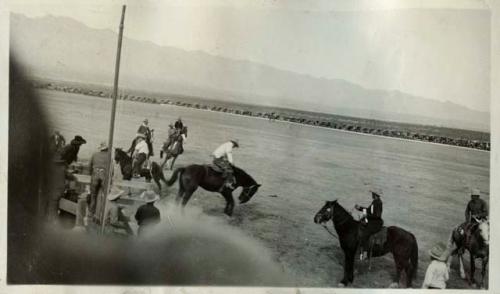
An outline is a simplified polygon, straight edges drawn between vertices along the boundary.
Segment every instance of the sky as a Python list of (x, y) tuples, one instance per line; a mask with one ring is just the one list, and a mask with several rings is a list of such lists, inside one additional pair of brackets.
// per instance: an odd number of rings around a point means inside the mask
[[(192, 51), (203, 51), (213, 55), (256, 62), (282, 69), (322, 78), (343, 79), (371, 89), (396, 90), (427, 98), (457, 103), (475, 110), (490, 111), (490, 13), (487, 5), (482, 1), (468, 1), (464, 0), (446, 1), (435, 0), (403, 1), (384, 0), (380, 1), (269, 1), (181, 0), (175, 1), (128, 1), (124, 35), (130, 38), (149, 41), (162, 46), (170, 46)], [(48, 14), (73, 18), (93, 28), (117, 30), (123, 1), (88, 1), (46, 0), (38, 1), (19, 0), (10, 2), (10, 10), (32, 17), (40, 17)]]

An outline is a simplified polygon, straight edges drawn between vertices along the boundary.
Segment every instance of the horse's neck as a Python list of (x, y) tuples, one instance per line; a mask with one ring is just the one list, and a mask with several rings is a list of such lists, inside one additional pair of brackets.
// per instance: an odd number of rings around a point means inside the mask
[(256, 184), (256, 182), (252, 177), (242, 170), (236, 167), (233, 167), (234, 173), (234, 175), (236, 179), (237, 184), (243, 186), (250, 186)]
[(339, 234), (342, 234), (350, 232), (354, 228), (357, 230), (359, 222), (355, 220), (354, 219), (351, 214), (344, 209), (344, 208), (339, 205), (335, 208), (341, 210), (341, 213), (335, 215), (337, 216), (332, 220), (334, 225), (336, 229)]

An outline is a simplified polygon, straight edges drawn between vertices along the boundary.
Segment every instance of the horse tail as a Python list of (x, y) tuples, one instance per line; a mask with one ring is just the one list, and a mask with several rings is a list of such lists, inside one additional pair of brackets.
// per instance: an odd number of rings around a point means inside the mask
[(168, 180), (167, 185), (170, 186), (174, 184), (178, 177), (179, 172), (180, 173), (182, 174), (185, 170), (185, 168), (177, 168), (173, 173), (170, 179)]
[(409, 275), (410, 280), (412, 278), (416, 278), (416, 275), (418, 267), (418, 246), (417, 241), (414, 235), (412, 235), (412, 245), (410, 258), (411, 266), (411, 270)]

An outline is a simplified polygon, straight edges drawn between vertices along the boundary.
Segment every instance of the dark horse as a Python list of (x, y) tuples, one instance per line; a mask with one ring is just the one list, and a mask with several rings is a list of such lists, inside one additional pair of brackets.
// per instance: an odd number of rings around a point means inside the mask
[[(359, 243), (359, 230), (360, 222), (355, 220), (349, 212), (347, 211), (336, 201), (327, 201), (326, 203), (314, 217), (314, 222), (320, 224), (332, 220), (339, 239), (341, 248), (344, 252), (345, 261), (344, 262), (344, 276), (339, 285), (340, 286), (346, 286), (353, 281), (354, 260)], [(372, 257), (382, 256), (390, 252), (393, 254), (396, 266), (396, 277), (394, 282), (399, 284), (401, 272), (404, 270), (406, 274), (406, 287), (411, 287), (413, 278), (415, 277), (418, 265), (418, 249), (417, 242), (413, 234), (395, 226), (387, 227), (387, 238), (383, 246), (378, 248), (374, 247), (372, 251)]]
[[(480, 221), (476, 219), (475, 222), (457, 227), (452, 232), (449, 245), (455, 244), (456, 248), (451, 255), (458, 254), (460, 265), (460, 274), (463, 279), (467, 278), (470, 285), (476, 285), (475, 274), (475, 260), (479, 257), (482, 261), (482, 278), (477, 287), (484, 287), (484, 282), (489, 256), (489, 221), (485, 219)], [(463, 259), (463, 255), (466, 248), (470, 256), (470, 272), (467, 276), (464, 270)], [(462, 234), (460, 232), (461, 228), (464, 230)]]
[[(186, 167), (176, 169), (167, 184), (170, 186), (179, 178), (179, 190), (176, 200), (179, 201), (182, 199), (182, 206), (185, 206), (194, 192), (196, 191), (199, 186), (208, 191), (221, 193), (226, 201), (226, 206), (224, 210), (224, 213), (231, 217), (234, 206), (234, 201), (232, 193), (234, 189), (230, 189), (224, 186), (224, 180), (221, 174), (215, 171), (208, 165), (190, 165)], [(235, 190), (238, 187), (244, 187), (239, 197), (240, 203), (245, 203), (249, 201), (261, 185), (256, 182), (253, 178), (240, 168), (233, 166), (234, 174), (236, 181)]]
[(162, 169), (166, 163), (170, 160), (170, 164), (166, 167), (171, 170), (172, 170), (175, 162), (178, 156), (184, 152), (183, 143), (184, 145), (184, 138), (187, 138), (187, 132), (188, 134), (187, 126), (184, 126), (181, 131), (177, 130), (175, 134), (169, 137), (167, 142), (165, 142), (160, 153), (160, 159), (165, 153), (165, 159), (161, 165)]
[[(114, 158), (115, 162), (120, 164), (121, 172), (122, 172), (123, 180), (132, 180), (132, 158), (124, 151), (120, 148), (115, 148), (115, 154)], [(161, 191), (161, 185), (160, 180), (167, 183), (162, 170), (157, 162), (152, 162), (151, 166), (151, 170), (147, 169), (141, 169), (140, 174), (141, 177), (145, 177), (147, 182), (150, 182), (152, 177), (156, 183)]]

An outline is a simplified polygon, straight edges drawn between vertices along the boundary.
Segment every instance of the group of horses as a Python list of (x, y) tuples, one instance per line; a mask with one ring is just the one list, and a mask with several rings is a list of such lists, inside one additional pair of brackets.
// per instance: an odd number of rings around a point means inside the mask
[[(153, 161), (148, 168), (143, 168), (140, 174), (149, 182), (152, 178), (161, 192), (162, 187), (161, 182), (171, 187), (177, 180), (179, 185), (176, 199), (176, 203), (181, 203), (184, 208), (194, 192), (200, 187), (208, 191), (221, 193), (226, 202), (224, 213), (231, 217), (234, 209), (233, 191), (242, 186), (242, 190), (238, 198), (241, 204), (248, 202), (257, 192), (261, 185), (242, 169), (233, 166), (236, 186), (232, 189), (226, 187), (221, 172), (209, 164), (204, 165), (194, 164), (177, 168), (173, 171), (171, 178), (167, 180), (163, 173), (163, 166)], [(412, 287), (418, 268), (418, 245), (415, 236), (410, 232), (396, 226), (390, 226), (385, 229), (386, 234), (382, 243), (373, 245), (370, 249), (370, 257), (382, 256), (391, 252), (395, 262), (396, 272), (391, 288), (400, 284), (402, 273), (405, 277), (404, 287)], [(343, 287), (353, 283), (354, 277), (354, 263), (356, 254), (359, 247), (359, 234), (361, 223), (356, 219), (336, 201), (328, 201), (314, 216), (314, 223), (323, 224), (331, 220), (335, 229), (340, 242), (340, 246), (344, 253), (344, 273), (343, 277), (338, 285)], [(482, 278), (478, 286), (483, 286), (488, 262), (489, 230), (488, 221), (478, 221), (477, 226), (471, 226), (471, 232), (466, 238), (458, 232), (458, 227), (453, 229), (448, 244), (448, 248), (454, 248), (450, 255), (448, 266), (450, 266), (451, 256), (459, 255), (461, 278), (468, 278), (469, 284), (477, 284), (474, 277), (475, 269), (475, 258), (481, 258), (483, 262), (482, 267)], [(114, 159), (120, 166), (124, 181), (132, 179), (132, 158), (120, 148), (116, 148)], [(469, 275), (465, 274), (463, 263), (463, 256), (465, 249), (470, 253), (470, 268)]]
[[(475, 222), (468, 226), (468, 232), (464, 233), (460, 232), (461, 225), (452, 229), (447, 246), (450, 251), (447, 261), (449, 271), (453, 255), (458, 255), (460, 264), (460, 274), (463, 279), (467, 279), (470, 285), (484, 287), (489, 251), (489, 223), (487, 219), (475, 219)], [(341, 248), (344, 253), (344, 275), (338, 286), (343, 287), (353, 283), (354, 275), (354, 263), (359, 244), (359, 234), (361, 222), (357, 220), (343, 207), (336, 201), (327, 201), (314, 217), (314, 223), (323, 224), (331, 220), (336, 231)], [(412, 282), (416, 275), (418, 267), (418, 245), (415, 236), (410, 232), (396, 226), (390, 226), (386, 228), (385, 241), (380, 245), (373, 245), (371, 252), (372, 257), (382, 256), (388, 253), (392, 253), (396, 268), (396, 275), (391, 287), (398, 285), (401, 280), (401, 273), (405, 273), (406, 287), (412, 287)], [(482, 278), (478, 284), (475, 278), (475, 261), (478, 257), (482, 260)], [(465, 272), (463, 260), (465, 249), (470, 253), (470, 270), (468, 276)]]

